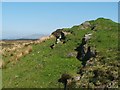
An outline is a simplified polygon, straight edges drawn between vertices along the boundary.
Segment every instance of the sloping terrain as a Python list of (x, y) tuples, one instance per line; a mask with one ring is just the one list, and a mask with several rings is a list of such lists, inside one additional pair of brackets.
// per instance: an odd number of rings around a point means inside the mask
[[(17, 88), (15, 87), (24, 88), (63, 88), (62, 84), (58, 83), (58, 79), (60, 78), (63, 73), (67, 73), (74, 77), (75, 76), (80, 76), (80, 80), (73, 82), (72, 81), (70, 85), (73, 87), (80, 88), (86, 87), (84, 88), (98, 88), (96, 87), (102, 88), (109, 87), (113, 88), (117, 88), (118, 86), (118, 69), (119, 65), (118, 50), (118, 24), (112, 21), (112, 20), (101, 18), (96, 19), (98, 20), (86, 21), (87, 22), (80, 24), (82, 25), (77, 25), (70, 28), (63, 28), (62, 31), (70, 33), (66, 35), (66, 39), (64, 44), (60, 43), (56, 44), (54, 48), (52, 49), (51, 50), (50, 46), (55, 43), (55, 37), (46, 40), (40, 43), (32, 43), (18, 49), (17, 50), (8, 52), (7, 49), (4, 53), (3, 59), (6, 66), (4, 66), (3, 71), (3, 87), (6, 88)], [(90, 40), (87, 44), (93, 48), (95, 47), (98, 53), (97, 54), (96, 58), (91, 58), (91, 63), (87, 63), (86, 67), (82, 68), (82, 61), (79, 61), (76, 57), (77, 53), (75, 50), (80, 44), (82, 41), (83, 36), (87, 33), (91, 33), (93, 34)], [(18, 51), (18, 53), (21, 52), (21, 57), (18, 59), (15, 58), (15, 54), (16, 56)], [(27, 49), (28, 53), (25, 54), (25, 53)], [(9, 59), (13, 56), (12, 60)], [(58, 31), (60, 30), (56, 31), (54, 32), (60, 32)], [(20, 56), (19, 54), (17, 57)]]

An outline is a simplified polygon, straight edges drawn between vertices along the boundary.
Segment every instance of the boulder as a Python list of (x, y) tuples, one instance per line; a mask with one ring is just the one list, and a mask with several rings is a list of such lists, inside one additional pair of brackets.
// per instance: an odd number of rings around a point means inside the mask
[(60, 36), (63, 29), (58, 29), (52, 33), (53, 36), (58, 37)]
[(87, 21), (83, 23), (79, 26), (81, 26), (80, 29), (86, 29), (90, 27), (91, 27), (91, 26), (90, 22)]

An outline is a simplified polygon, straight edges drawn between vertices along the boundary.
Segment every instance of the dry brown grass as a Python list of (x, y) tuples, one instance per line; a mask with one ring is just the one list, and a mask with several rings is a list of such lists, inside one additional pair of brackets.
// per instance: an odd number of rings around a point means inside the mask
[[(3, 54), (3, 57), (8, 57), (6, 56), (5, 56), (6, 54), (10, 56), (10, 58), (6, 61), (4, 62), (5, 64), (6, 65), (10, 63), (12, 63), (12, 65), (15, 65), (17, 62), (18, 61), (24, 56), (28, 55), (31, 51), (32, 53), (32, 46), (31, 46), (27, 44), (29, 46), (17, 45), (15, 43), (15, 47), (4, 49), (5, 54), (4, 56)], [(2, 60), (0, 64), (2, 65), (3, 61), (2, 63)], [(2, 67), (2, 66), (1, 65), (1, 67)]]
[(5, 63), (1, 58), (0, 60), (0, 69), (4, 68), (5, 67)]

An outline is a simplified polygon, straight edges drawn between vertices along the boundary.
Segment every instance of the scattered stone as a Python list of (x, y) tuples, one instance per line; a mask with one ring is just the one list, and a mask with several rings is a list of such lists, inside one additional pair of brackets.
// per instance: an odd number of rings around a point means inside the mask
[(77, 53), (78, 52), (71, 52), (67, 54), (68, 59), (69, 58), (74, 57), (76, 57)]

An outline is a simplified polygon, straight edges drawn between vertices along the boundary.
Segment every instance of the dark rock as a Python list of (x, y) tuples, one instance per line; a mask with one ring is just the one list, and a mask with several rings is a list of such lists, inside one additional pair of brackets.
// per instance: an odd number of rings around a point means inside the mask
[(50, 47), (52, 50), (55, 46), (55, 44), (52, 44)]
[(85, 66), (87, 61), (91, 59), (89, 58), (96, 57), (97, 52), (96, 54), (96, 52), (92, 52), (91, 49), (91, 47), (89, 46), (86, 53), (85, 54), (85, 55), (82, 60), (82, 65)]
[(83, 48), (85, 48), (83, 44), (80, 44), (75, 50), (78, 52), (76, 57), (79, 61), (82, 57), (82, 60), (85, 54), (85, 49)]
[(68, 74), (62, 74), (61, 78), (57, 80), (59, 81), (58, 82), (65, 84), (64, 85), (64, 90), (68, 89), (67, 88), (67, 82), (68, 84), (67, 80), (73, 78)]
[(53, 35), (57, 38), (60, 36), (63, 29), (58, 29), (51, 34)]

